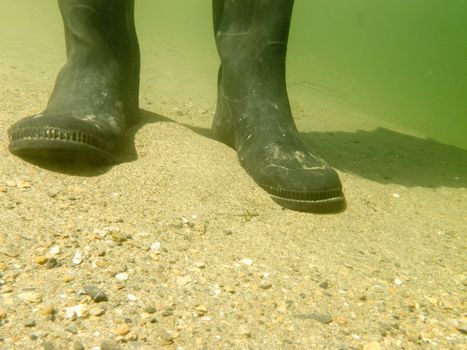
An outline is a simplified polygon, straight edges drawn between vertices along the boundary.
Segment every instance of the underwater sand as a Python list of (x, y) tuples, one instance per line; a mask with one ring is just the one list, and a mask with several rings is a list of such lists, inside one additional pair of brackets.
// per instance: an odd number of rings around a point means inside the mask
[[(184, 53), (169, 45), (143, 45), (141, 104), (146, 116), (145, 123), (130, 131), (127, 153), (129, 162), (93, 171), (64, 169), (46, 170), (26, 162), (8, 153), (7, 127), (20, 118), (43, 110), (62, 60), (63, 48), (42, 47), (30, 37), (19, 41), (5, 34), (0, 43), (0, 224), (0, 349), (73, 348), (93, 349), (106, 340), (116, 341), (121, 349), (366, 349), (464, 349), (467, 326), (465, 315), (465, 243), (467, 223), (467, 151), (423, 138), (419, 133), (380, 123), (328, 89), (305, 82), (289, 84), (289, 92), (297, 124), (305, 140), (339, 172), (349, 207), (342, 214), (316, 215), (281, 209), (243, 172), (232, 149), (210, 138), (209, 129), (215, 106), (216, 57)], [(98, 304), (81, 293), (85, 285), (93, 285), (103, 290), (109, 299)], [(80, 305), (81, 317), (70, 317), (65, 310)]]

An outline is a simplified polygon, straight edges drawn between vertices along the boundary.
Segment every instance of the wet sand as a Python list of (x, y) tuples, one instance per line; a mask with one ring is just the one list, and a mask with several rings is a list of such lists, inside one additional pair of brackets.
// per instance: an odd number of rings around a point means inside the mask
[[(0, 345), (1, 349), (74, 348), (104, 348), (139, 349), (268, 349), (459, 349), (465, 347), (465, 242), (467, 222), (467, 151), (423, 138), (415, 132), (380, 123), (340, 97), (310, 83), (290, 84), (289, 91), (297, 124), (305, 140), (340, 172), (348, 205), (347, 211), (334, 215), (314, 215), (281, 209), (248, 177), (238, 163), (235, 151), (210, 138), (209, 129), (215, 105), (215, 74), (206, 73), (216, 64), (216, 58), (189, 57), (170, 47), (145, 47), (142, 76), (141, 103), (146, 121), (129, 132), (126, 154), (129, 161), (109, 168), (47, 170), (21, 160), (8, 152), (7, 128), (14, 120), (43, 110), (61, 62), (61, 49), (42, 52), (38, 59), (31, 59), (32, 47), (19, 46), (14, 40), (3, 40), (0, 49), (0, 103)], [(97, 302), (83, 291), (89, 284), (103, 290), (108, 301)]]

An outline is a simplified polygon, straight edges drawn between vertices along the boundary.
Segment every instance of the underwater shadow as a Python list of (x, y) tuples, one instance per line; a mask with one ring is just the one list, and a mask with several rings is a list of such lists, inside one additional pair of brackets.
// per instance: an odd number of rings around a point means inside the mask
[(467, 151), (454, 146), (443, 144), (431, 139), (425, 139), (403, 134), (383, 128), (378, 128), (372, 131), (342, 132), (314, 132), (302, 133), (304, 140), (332, 166), (339, 170), (351, 173), (384, 184), (397, 184), (409, 187), (418, 186), (432, 188), (443, 186), (457, 188), (467, 188)]
[[(431, 188), (443, 186), (457, 188), (467, 188), (467, 151), (454, 146), (443, 144), (431, 139), (424, 139), (400, 133), (383, 128), (379, 128), (371, 131), (343, 132), (315, 132), (301, 133), (303, 140), (333, 167), (341, 171), (350, 173), (383, 184), (397, 184), (409, 187), (417, 186)], [(210, 129), (182, 124), (200, 135), (214, 140)]]
[(23, 157), (25, 161), (51, 171), (69, 175), (85, 177), (93, 177), (105, 174), (115, 166), (122, 163), (136, 161), (138, 157), (134, 141), (136, 133), (145, 125), (161, 122), (173, 122), (172, 120), (161, 115), (145, 110), (141, 109), (138, 116), (139, 122), (128, 128), (124, 135), (122, 142), (118, 151), (118, 158), (111, 162), (103, 163), (99, 161), (94, 162), (87, 159), (84, 161), (78, 158), (73, 160), (63, 159), (60, 161), (56, 161), (45, 158), (31, 158)]

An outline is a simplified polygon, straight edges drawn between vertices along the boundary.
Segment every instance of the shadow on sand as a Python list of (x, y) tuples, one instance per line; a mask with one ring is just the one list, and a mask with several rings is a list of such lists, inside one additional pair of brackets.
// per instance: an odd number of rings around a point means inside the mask
[[(314, 132), (302, 133), (303, 139), (334, 168), (374, 181), (385, 184), (397, 184), (409, 187), (417, 186), (430, 188), (434, 188), (442, 186), (456, 188), (467, 188), (467, 151), (454, 146), (446, 145), (430, 139), (423, 139), (403, 134), (383, 128), (379, 128), (371, 131), (343, 132)], [(145, 125), (162, 122), (176, 122), (166, 117), (146, 110), (140, 110), (141, 122), (129, 129), (126, 134), (121, 149), (119, 161), (115, 164), (107, 164), (57, 163), (29, 161), (49, 170), (72, 175), (89, 177), (101, 175), (111, 170), (114, 165), (124, 162), (131, 162), (138, 159), (137, 151), (134, 142), (136, 133)], [(213, 139), (210, 129), (181, 124), (202, 136)]]
[[(341, 171), (350, 173), (374, 181), (385, 184), (397, 184), (409, 187), (418, 186), (432, 188), (443, 186), (457, 188), (467, 188), (467, 151), (456, 147), (440, 143), (431, 139), (423, 139), (381, 128), (370, 131), (344, 132), (310, 132), (301, 134), (304, 140), (333, 167)], [(185, 125), (195, 132), (205, 137), (213, 138), (209, 129), (201, 128)]]

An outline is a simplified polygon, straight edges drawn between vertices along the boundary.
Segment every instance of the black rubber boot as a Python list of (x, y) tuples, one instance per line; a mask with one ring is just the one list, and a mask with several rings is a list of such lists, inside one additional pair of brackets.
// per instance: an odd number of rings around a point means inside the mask
[(140, 63), (139, 50), (134, 21), (134, 0), (58, 0), (64, 24), (67, 53), (67, 61), (58, 76), (46, 109), (40, 114), (24, 118), (9, 128), (10, 151), (19, 156), (33, 159), (42, 158), (62, 161), (113, 162), (118, 160), (118, 149), (127, 126), (138, 121), (139, 108), (138, 104)]
[(216, 138), (236, 149), (241, 164), (248, 174), (282, 206), (294, 210), (312, 212), (332, 212), (341, 210), (346, 206), (340, 181), (336, 172), (314, 153), (309, 148), (301, 139), (293, 120), (286, 89), (285, 74), (285, 64), (288, 36), (294, 0), (213, 0), (215, 38), (221, 61), (218, 82), (218, 97), (217, 108), (213, 124), (213, 132)]

